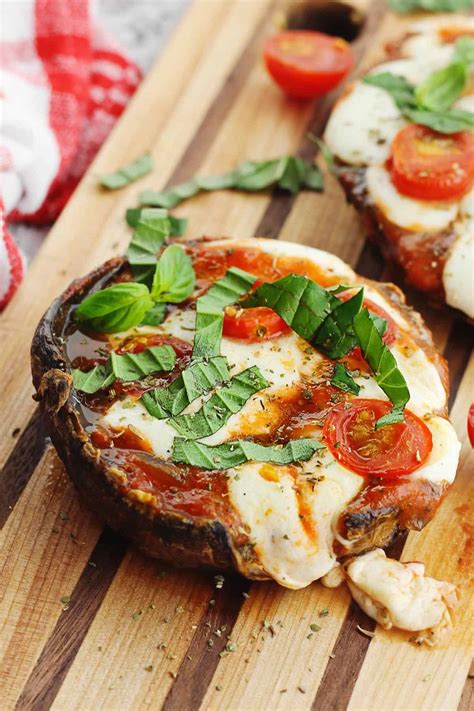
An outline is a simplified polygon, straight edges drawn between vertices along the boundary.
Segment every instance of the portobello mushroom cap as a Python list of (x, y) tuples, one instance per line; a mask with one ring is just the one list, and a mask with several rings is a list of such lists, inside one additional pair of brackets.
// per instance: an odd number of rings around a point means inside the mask
[[(258, 560), (249, 542), (238, 538), (225, 521), (161, 511), (136, 497), (123, 494), (123, 484), (126, 473), (117, 465), (105, 460), (101, 451), (92, 442), (74, 386), (65, 347), (64, 334), (74, 309), (88, 294), (103, 287), (129, 266), (125, 258), (113, 258), (84, 277), (74, 281), (50, 306), (39, 323), (33, 339), (31, 353), (33, 384), (54, 445), (82, 499), (105, 523), (131, 541), (146, 554), (181, 566), (236, 570), (250, 578), (265, 579), (269, 577)], [(448, 484), (436, 484), (423, 479), (407, 480), (403, 487), (387, 487), (382, 480), (366, 486), (345, 509), (340, 516), (334, 548), (338, 558), (390, 544), (401, 531), (408, 529), (420, 530), (432, 517), (448, 488)], [(393, 284), (380, 284), (360, 278), (357, 283), (366, 283), (379, 290), (395, 309), (399, 310), (410, 324), (412, 337), (429, 356), (440, 374), (443, 384), (447, 390), (447, 371), (445, 362), (435, 349), (430, 333), (419, 315), (406, 306), (403, 293)]]

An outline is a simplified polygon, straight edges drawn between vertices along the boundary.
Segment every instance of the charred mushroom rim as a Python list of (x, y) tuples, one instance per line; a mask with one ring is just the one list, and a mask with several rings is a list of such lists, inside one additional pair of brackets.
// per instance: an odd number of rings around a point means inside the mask
[[(111, 338), (78, 323), (74, 313), (87, 297), (113, 284), (126, 283), (135, 278), (127, 258), (114, 258), (74, 283), (48, 308), (36, 331), (31, 350), (33, 382), (54, 446), (85, 503), (113, 529), (135, 543), (144, 553), (180, 566), (199, 566), (238, 571), (249, 578), (262, 579), (272, 577), (261, 563), (253, 532), (230, 502), (225, 469), (204, 468), (157, 457), (143, 435), (130, 427), (112, 434), (101, 423), (102, 414), (115, 403), (170, 384), (191, 362), (191, 345), (176, 337), (159, 335), (157, 327), (140, 328)], [(317, 266), (317, 255), (328, 254), (286, 243), (288, 252), (269, 257), (270, 244), (284, 245), (267, 240), (229, 240), (206, 238), (181, 243), (196, 269), (196, 286), (191, 296), (178, 305), (166, 303), (167, 317), (180, 307), (194, 315), (197, 297), (202, 296), (216, 280), (223, 276), (237, 253), (251, 255), (239, 266), (266, 282), (299, 272), (337, 294), (337, 284), (346, 281), (345, 289), (365, 288), (375, 295), (407, 326), (399, 331), (400, 348), (419, 348), (439, 376), (442, 387), (447, 394), (447, 369), (444, 359), (436, 352), (431, 335), (420, 316), (407, 307), (401, 291), (392, 284), (379, 284), (356, 276), (348, 266), (338, 273), (339, 259), (329, 255), (336, 263), (335, 270)], [(409, 529), (419, 530), (431, 520), (451, 482), (420, 477), (365, 476), (363, 485), (339, 513), (334, 525), (333, 553), (337, 559), (390, 544), (400, 532)], [(172, 369), (137, 382), (115, 382), (91, 395), (74, 387), (72, 369), (79, 368), (86, 372), (104, 361), (112, 353), (138, 352), (166, 341), (175, 349), (176, 361)], [(290, 389), (272, 433), (251, 435), (252, 427), (240, 437), (252, 443), (282, 445), (306, 427), (311, 408), (324, 387), (331, 397), (319, 407), (321, 421), (333, 405), (351, 407), (352, 392), (329, 384), (327, 367), (334, 368), (334, 360), (326, 359), (317, 380)], [(314, 490), (318, 485), (318, 463), (308, 478)], [(447, 418), (446, 404), (432, 414)], [(249, 298), (258, 299), (258, 285)], [(279, 270), (270, 273), (277, 261)], [(299, 461), (287, 468), (297, 468)]]

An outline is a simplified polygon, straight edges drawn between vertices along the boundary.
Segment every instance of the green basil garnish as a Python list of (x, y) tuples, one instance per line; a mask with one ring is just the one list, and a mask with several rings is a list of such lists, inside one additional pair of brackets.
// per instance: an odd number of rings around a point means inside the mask
[(356, 383), (351, 375), (341, 363), (336, 363), (333, 375), (331, 380), (331, 384), (346, 392), (358, 395), (361, 387)]
[(186, 299), (193, 293), (195, 285), (195, 274), (191, 258), (187, 255), (182, 246), (174, 244), (167, 247), (162, 254), (156, 265), (151, 291), (151, 296), (155, 302), (180, 303)]
[(187, 218), (179, 218), (169, 214), (167, 210), (166, 211), (161, 208), (148, 208), (140, 207), (138, 208), (130, 208), (126, 210), (126, 220), (128, 225), (135, 228), (140, 220), (141, 216), (149, 210), (161, 210), (162, 212), (166, 212), (166, 216), (169, 222), (170, 230), (169, 234), (172, 236), (181, 236), (186, 231), (188, 222)]
[(205, 294), (197, 299), (196, 306), (196, 316), (193, 352), (193, 359), (197, 359), (211, 356), (218, 355), (221, 341), (225, 307), (234, 303), (244, 294), (248, 291), (257, 278), (237, 268), (230, 268), (225, 276), (214, 283)]
[(474, 63), (474, 37), (466, 35), (461, 37), (456, 41), (455, 46), (455, 61), (460, 61), (468, 65)]
[(129, 353), (117, 354), (113, 351), (110, 356), (111, 368), (117, 379), (123, 382), (128, 382), (140, 379), (154, 373), (164, 371), (169, 371), (174, 368), (176, 360), (176, 354), (173, 348), (167, 345), (149, 347), (138, 354)]
[(138, 220), (130, 243), (126, 255), (129, 262), (132, 266), (155, 265), (157, 261), (157, 255), (171, 231), (169, 218), (166, 210), (151, 208), (140, 210), (140, 215)]
[(432, 74), (417, 88), (412, 85), (403, 77), (384, 72), (377, 74), (365, 75), (363, 82), (384, 89), (391, 95), (402, 114), (412, 122), (427, 126), (438, 132), (449, 134), (464, 130), (468, 130), (474, 128), (474, 113), (467, 111), (450, 107), (459, 95), (466, 83), (467, 73), (463, 62), (458, 61), (452, 63), (445, 68)]
[(113, 190), (121, 188), (151, 172), (154, 167), (153, 160), (150, 155), (145, 155), (119, 169), (115, 172), (101, 177), (99, 182), (101, 186), (109, 190)]
[(379, 419), (376, 424), (376, 429), (388, 423), (403, 421), (403, 409), (411, 397), (404, 377), (399, 369), (395, 358), (383, 341), (377, 328), (370, 316), (368, 310), (365, 308), (354, 317), (353, 323), (354, 329), (364, 356), (374, 373), (375, 379), (379, 386), (388, 397), (394, 406), (393, 410), (387, 415)]
[(274, 282), (262, 284), (240, 304), (245, 308), (259, 306), (265, 306), (274, 310), (298, 335), (310, 341), (313, 336), (331, 310), (334, 297), (327, 291), (305, 276), (294, 274), (290, 274)]
[(334, 359), (342, 357), (356, 346), (358, 341), (353, 328), (353, 318), (360, 310), (364, 296), (364, 289), (361, 288), (355, 295), (345, 302), (340, 301), (336, 299), (332, 302), (333, 308), (331, 312), (327, 315), (322, 325), (318, 330), (311, 342), (314, 345), (325, 354)]
[(139, 325), (159, 326), (164, 320), (166, 313), (166, 303), (157, 303), (147, 312)]
[(109, 361), (105, 364), (97, 365), (87, 372), (82, 371), (79, 369), (72, 369), (71, 373), (73, 378), (73, 383), (76, 390), (89, 394), (93, 394), (99, 390), (109, 387), (115, 380), (115, 376), (111, 370)]
[(433, 112), (439, 113), (447, 111), (462, 92), (467, 80), (467, 71), (465, 63), (459, 61), (450, 64), (446, 67), (439, 70), (430, 75), (427, 79), (418, 86), (415, 91), (415, 99), (418, 105)]
[(472, 0), (388, 0), (389, 7), (396, 12), (404, 14), (418, 10), (424, 10), (430, 12), (456, 12), (460, 10), (469, 9), (472, 7)]
[(127, 330), (141, 323), (145, 315), (153, 306), (153, 301), (147, 287), (143, 284), (132, 282), (122, 282), (106, 288), (90, 295), (79, 305), (75, 312), (75, 319), (98, 332), (107, 333), (114, 333)]
[(112, 352), (105, 364), (95, 366), (92, 370), (85, 372), (78, 369), (72, 369), (74, 387), (78, 390), (90, 394), (94, 393), (109, 386), (116, 380), (127, 382), (138, 380), (153, 373), (172, 370), (175, 366), (176, 356), (174, 349), (168, 345), (150, 347), (138, 354), (127, 353), (119, 354)]
[(195, 414), (181, 415), (169, 421), (179, 434), (188, 439), (200, 439), (211, 435), (223, 427), (232, 415), (240, 411), (250, 397), (263, 388), (269, 387), (270, 383), (264, 378), (257, 366), (252, 366), (231, 378), (227, 384), (216, 391), (202, 406)]
[(186, 182), (159, 192), (155, 191), (143, 191), (140, 200), (141, 204), (171, 209), (187, 199), (194, 196), (202, 191), (212, 191), (226, 189), (231, 189), (255, 192), (274, 186), (295, 193), (305, 188), (317, 191), (323, 191), (323, 179), (320, 169), (311, 162), (299, 157), (287, 156), (277, 159), (262, 161), (246, 161), (241, 163), (233, 170), (219, 176), (197, 176)]
[(191, 440), (182, 439), (178, 437), (174, 440), (171, 460), (176, 463), (184, 463), (189, 465), (211, 470), (221, 470), (231, 468), (249, 461), (265, 462), (283, 465), (290, 464), (297, 461), (306, 461), (311, 458), (314, 452), (326, 448), (321, 443), (311, 439), (302, 439), (292, 440), (281, 446), (265, 446), (248, 440), (237, 440), (215, 446), (210, 446)]
[(182, 412), (188, 405), (199, 397), (208, 393), (215, 387), (229, 381), (230, 377), (226, 358), (222, 356), (215, 356), (206, 361), (196, 361), (190, 364), (171, 384), (164, 388), (157, 388), (146, 393), (142, 396), (141, 401), (149, 413), (158, 419), (163, 419), (171, 416), (175, 416)]

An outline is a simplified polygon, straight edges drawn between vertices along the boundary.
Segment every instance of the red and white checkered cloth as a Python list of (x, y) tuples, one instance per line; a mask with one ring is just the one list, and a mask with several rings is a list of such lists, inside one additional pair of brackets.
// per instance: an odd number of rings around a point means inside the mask
[(1, 190), (0, 211), (1, 219), (0, 242), (0, 310), (6, 305), (22, 279), (24, 268), (22, 257), (7, 228), (7, 221), (22, 221), (39, 224), (52, 222), (62, 209), (82, 175), (137, 87), (141, 77), (140, 69), (121, 53), (108, 36), (95, 23), (88, 0), (2, 0), (2, 22), (0, 28), (0, 168)]

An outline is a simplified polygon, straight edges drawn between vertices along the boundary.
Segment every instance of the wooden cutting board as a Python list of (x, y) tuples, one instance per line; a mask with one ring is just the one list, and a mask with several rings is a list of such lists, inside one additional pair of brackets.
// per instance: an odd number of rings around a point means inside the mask
[[(425, 560), (429, 573), (459, 583), (462, 597), (456, 627), (444, 645), (434, 650), (414, 647), (405, 634), (380, 630), (352, 605), (345, 589), (328, 590), (316, 583), (301, 591), (288, 591), (272, 583), (254, 583), (228, 575), (221, 590), (210, 573), (175, 570), (141, 556), (82, 507), (43, 431), (30, 381), (29, 346), (36, 323), (51, 300), (74, 278), (124, 250), (130, 236), (123, 215), (143, 187), (159, 188), (199, 173), (220, 173), (245, 158), (261, 159), (295, 151), (310, 158), (315, 150), (306, 137), (308, 130), (321, 134), (332, 98), (308, 104), (287, 101), (267, 78), (260, 60), (261, 39), (271, 31), (276, 7), (270, 0), (202, 0), (194, 3), (41, 248), (22, 287), (1, 320), (0, 385), (3, 412), (0, 421), (0, 568), (0, 681), (2, 709), (110, 709), (115, 710), (160, 709), (186, 711), (190, 709), (446, 709), (469, 708), (470, 620), (473, 616), (469, 558), (469, 502), (472, 498), (474, 458), (465, 437), (465, 420), (474, 385), (474, 364), (470, 350), (471, 330), (446, 314), (424, 308), (423, 299), (409, 294), (433, 328), (437, 344), (450, 361), (452, 417), (464, 444), (457, 483), (432, 524), (422, 534), (410, 534), (395, 552), (403, 558)], [(188, 201), (176, 212), (190, 217), (189, 235), (274, 236), (331, 250), (368, 277), (384, 277), (380, 255), (364, 243), (362, 225), (334, 179), (327, 177), (325, 194), (304, 193), (295, 198), (265, 194), (213, 193)], [(390, 15), (381, 4), (358, 5), (368, 13), (365, 27), (355, 46), (365, 66), (379, 58), (382, 41), (401, 32), (407, 20)], [(155, 173), (121, 191), (106, 194), (97, 188), (96, 175), (111, 171), (147, 151), (154, 153)], [(312, 622), (320, 624), (321, 631), (311, 633)], [(230, 639), (232, 652), (221, 655)]]

